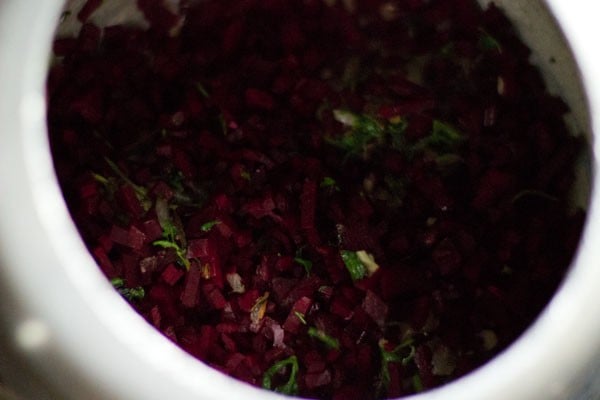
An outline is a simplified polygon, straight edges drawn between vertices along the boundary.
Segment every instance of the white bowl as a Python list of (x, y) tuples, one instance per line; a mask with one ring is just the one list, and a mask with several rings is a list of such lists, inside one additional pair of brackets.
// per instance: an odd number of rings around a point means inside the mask
[[(248, 386), (213, 370), (184, 353), (142, 320), (118, 295), (102, 275), (85, 248), (69, 216), (54, 174), (46, 135), (44, 90), (50, 45), (63, 4), (62, 0), (1, 0), (0, 5), (0, 368), (0, 398), (3, 384), (28, 399), (202, 400), (207, 399), (277, 399), (278, 395)], [(535, 54), (534, 60), (543, 70), (552, 89), (563, 96), (574, 111), (570, 121), (574, 131), (588, 132), (591, 145), (588, 168), (581, 171), (579, 202), (589, 200), (588, 217), (580, 247), (567, 277), (551, 302), (532, 326), (507, 350), (485, 366), (464, 378), (438, 389), (414, 396), (414, 400), (600, 399), (600, 293), (597, 289), (600, 278), (600, 193), (600, 175), (586, 172), (597, 170), (600, 149), (590, 132), (597, 132), (600, 113), (600, 54), (595, 45), (600, 33), (596, 9), (589, 0), (551, 1), (507, 0), (495, 2), (503, 7)], [(105, 18), (126, 18), (107, 7)], [(577, 68), (560, 32), (562, 28), (577, 62)]]

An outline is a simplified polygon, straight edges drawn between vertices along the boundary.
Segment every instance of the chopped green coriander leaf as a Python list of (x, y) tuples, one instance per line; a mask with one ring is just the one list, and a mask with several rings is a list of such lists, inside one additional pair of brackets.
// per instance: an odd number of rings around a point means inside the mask
[[(297, 357), (294, 355), (288, 358), (275, 363), (270, 368), (266, 370), (263, 376), (262, 387), (269, 390), (273, 390), (280, 393), (288, 395), (298, 395), (298, 386), (297, 377), (299, 370), (299, 365)], [(291, 367), (288, 381), (284, 384), (278, 387), (273, 388), (273, 384), (272, 382), (275, 375), (283, 372), (287, 372), (287, 367)]]
[(412, 384), (414, 389), (416, 393), (422, 392), (424, 389), (420, 376), (419, 376), (417, 372), (412, 378)]
[(306, 325), (307, 323), (304, 314), (297, 311), (294, 311), (294, 313), (298, 319), (299, 319), (302, 324)]
[(104, 156), (105, 161), (117, 176), (133, 189), (137, 197), (145, 211), (149, 210), (153, 202), (149, 199), (147, 189), (134, 183), (131, 179), (124, 174), (115, 162)]
[(334, 188), (339, 191), (339, 187), (337, 185), (336, 181), (332, 177), (326, 176), (326, 178), (325, 176), (320, 184), (321, 189), (322, 188)]
[(224, 136), (226, 136), (228, 133), (228, 128), (226, 119), (224, 115), (222, 114), (220, 114), (218, 118), (219, 120), (219, 124), (221, 128), (221, 130)]
[(205, 223), (200, 227), (201, 231), (205, 232), (209, 232), (213, 227), (221, 223), (222, 222), (218, 220), (214, 220)]
[(157, 240), (152, 243), (155, 246), (174, 250), (177, 256), (179, 263), (189, 270), (190, 266), (190, 261), (186, 258), (185, 238), (184, 234), (175, 224), (171, 218), (171, 213), (167, 201), (164, 199), (159, 197), (156, 201), (155, 208), (158, 221), (163, 230), (163, 239)]
[(389, 363), (400, 363), (404, 366), (408, 365), (409, 362), (413, 360), (415, 353), (415, 349), (412, 339), (408, 339), (396, 347), (391, 352), (385, 349), (387, 342), (384, 338), (379, 341), (380, 356), (381, 358), (380, 383), (379, 391), (383, 392), (387, 391), (391, 379), (389, 369)]
[(125, 280), (121, 278), (111, 278), (111, 283), (116, 290), (124, 297), (129, 301), (138, 300), (142, 299), (145, 295), (145, 290), (141, 287), (129, 288), (125, 287)]
[(341, 137), (328, 139), (329, 142), (345, 151), (350, 155), (362, 155), (367, 151), (369, 146), (374, 144), (379, 143), (383, 140), (385, 133), (385, 126), (380, 122), (374, 118), (366, 115), (356, 114), (346, 110), (337, 109), (333, 111), (334, 117), (337, 121), (350, 128), (350, 130), (344, 133)]
[(204, 98), (208, 99), (210, 96), (210, 95), (206, 88), (199, 82), (198, 81), (195, 85), (195, 86), (198, 91)]
[(340, 253), (343, 261), (353, 281), (359, 280), (367, 276), (367, 269), (360, 259), (356, 252), (346, 250), (342, 250)]
[(251, 180), (251, 176), (249, 172), (245, 170), (242, 170), (240, 173), (241, 178), (245, 179), (245, 180), (249, 181)]
[(96, 173), (92, 173), (93, 178), (98, 182), (106, 186), (107, 186), (110, 184), (110, 180), (107, 178), (101, 175)]
[(498, 40), (481, 28), (480, 30), (481, 35), (479, 39), (479, 46), (482, 50), (489, 51), (495, 50), (502, 53), (502, 47)]
[(310, 273), (312, 269), (313, 264), (312, 261), (299, 257), (295, 257), (294, 260), (297, 263), (303, 266), (308, 276)]
[(463, 134), (453, 126), (449, 124), (436, 119), (433, 121), (431, 134), (417, 142), (414, 147), (414, 150), (430, 149), (442, 154), (454, 151), (465, 139)]
[(531, 189), (526, 189), (519, 192), (512, 198), (511, 202), (514, 203), (520, 200), (525, 197), (535, 197), (546, 200), (550, 201), (555, 202), (559, 200), (558, 198), (547, 193), (539, 190)]
[(117, 278), (112, 278), (110, 282), (111, 282), (112, 286), (118, 289), (119, 288), (123, 287), (125, 284), (125, 280), (119, 277), (115, 277)]
[(307, 332), (309, 336), (314, 338), (318, 340), (324, 344), (324, 345), (330, 349), (335, 349), (335, 350), (339, 349), (340, 345), (339, 340), (314, 327), (309, 327)]

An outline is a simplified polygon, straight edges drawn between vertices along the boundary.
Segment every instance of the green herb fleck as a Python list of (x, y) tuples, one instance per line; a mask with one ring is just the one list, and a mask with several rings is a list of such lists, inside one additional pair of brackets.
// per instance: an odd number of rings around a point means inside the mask
[(148, 195), (147, 189), (134, 183), (130, 178), (126, 176), (124, 172), (119, 168), (117, 164), (108, 158), (104, 157), (105, 160), (108, 165), (118, 177), (122, 180), (133, 189), (144, 210), (147, 211), (151, 208), (152, 202), (149, 198)]
[(210, 221), (203, 224), (200, 228), (202, 232), (208, 232), (215, 226), (221, 223), (221, 221), (219, 220), (212, 220), (214, 221)]
[(379, 391), (382, 392), (386, 391), (391, 380), (389, 369), (389, 363), (400, 363), (404, 366), (408, 365), (413, 360), (415, 353), (415, 349), (412, 338), (409, 338), (396, 347), (391, 352), (385, 349), (387, 342), (384, 338), (379, 341), (379, 345), (381, 361), (380, 380), (380, 384)]
[(539, 190), (531, 189), (526, 189), (519, 192), (512, 198), (511, 203), (515, 203), (523, 198), (528, 197), (532, 197), (541, 199), (549, 201), (556, 202), (560, 200), (555, 196), (553, 196), (545, 192)]
[(246, 180), (246, 181), (250, 181), (251, 180), (251, 176), (249, 172), (244, 169), (240, 172), (241, 179), (242, 178)]
[(303, 266), (305, 270), (307, 275), (310, 275), (313, 265), (312, 261), (299, 257), (295, 257), (294, 260), (297, 263)]
[(350, 111), (337, 109), (333, 111), (334, 117), (337, 121), (350, 128), (345, 134), (338, 138), (332, 138), (326, 139), (332, 144), (347, 152), (348, 155), (363, 155), (367, 152), (369, 147), (375, 144), (381, 143), (384, 137), (385, 131), (385, 126), (381, 122), (374, 118), (367, 115), (351, 113)]
[(321, 189), (322, 188), (333, 188), (337, 191), (339, 191), (339, 187), (337, 186), (337, 182), (332, 177), (326, 176), (326, 178), (325, 176), (320, 184)]
[(433, 122), (431, 134), (417, 142), (414, 147), (414, 150), (430, 149), (442, 154), (453, 152), (464, 140), (464, 135), (457, 129), (453, 126), (449, 124), (436, 119)]
[(328, 335), (321, 330), (314, 327), (308, 327), (308, 335), (318, 340), (324, 344), (324, 345), (330, 349), (335, 349), (335, 350), (339, 349), (340, 345), (339, 340), (333, 337)]
[[(294, 395), (298, 394), (298, 388), (297, 377), (299, 370), (299, 365), (297, 357), (294, 355), (288, 358), (275, 363), (270, 368), (266, 370), (263, 376), (262, 386), (266, 389), (271, 390), (288, 395)], [(292, 368), (289, 373), (289, 378), (287, 382), (279, 387), (273, 388), (272, 381), (275, 375), (281, 372), (287, 372), (286, 370), (288, 366)]]
[(422, 392), (424, 389), (420, 376), (417, 374), (416, 374), (411, 378), (412, 382), (413, 388), (416, 393)]
[(365, 266), (361, 261), (357, 254), (357, 252), (345, 250), (341, 250), (340, 253), (343, 261), (353, 281), (359, 280), (363, 278), (367, 275), (367, 270)]
[(208, 99), (210, 96), (210, 95), (206, 88), (199, 82), (198, 81), (195, 85), (195, 86), (198, 91), (204, 98)]
[(163, 237), (161, 240), (157, 240), (152, 243), (155, 246), (174, 250), (180, 263), (189, 271), (190, 265), (190, 261), (186, 258), (185, 239), (184, 234), (177, 227), (170, 217), (170, 213), (166, 199), (158, 198), (156, 202), (156, 211), (159, 223), (163, 230)]
[(302, 324), (306, 325), (307, 323), (306, 319), (304, 314), (297, 311), (294, 311), (294, 313), (298, 319), (299, 319)]
[(499, 41), (483, 29), (480, 30), (481, 35), (479, 39), (479, 46), (482, 50), (487, 51), (494, 51), (502, 52), (502, 47)]
[(125, 298), (130, 301), (140, 300), (145, 297), (145, 292), (143, 288), (139, 286), (134, 288), (129, 288), (125, 286), (125, 280), (121, 278), (111, 278), (111, 283), (116, 290)]

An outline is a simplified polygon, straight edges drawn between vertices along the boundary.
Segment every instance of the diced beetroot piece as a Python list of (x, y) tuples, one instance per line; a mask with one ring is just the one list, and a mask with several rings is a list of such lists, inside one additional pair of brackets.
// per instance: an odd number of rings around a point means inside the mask
[(324, 371), (315, 373), (307, 373), (304, 378), (305, 383), (307, 388), (313, 389), (327, 385), (331, 382), (331, 374), (329, 370)]
[(275, 263), (275, 269), (279, 271), (285, 271), (289, 270), (292, 266), (294, 262), (293, 258), (290, 256), (281, 256), (283, 257), (279, 257)]
[(87, 0), (86, 2), (80, 10), (77, 15), (77, 18), (80, 22), (85, 23), (88, 19), (102, 4), (103, 0)]
[(241, 212), (245, 214), (249, 214), (258, 219), (265, 217), (271, 217), (274, 221), (278, 223), (282, 221), (282, 218), (274, 213), (275, 207), (275, 203), (272, 196), (272, 192), (266, 192), (263, 198), (255, 199), (244, 204), (241, 208)]
[(491, 205), (498, 201), (500, 197), (506, 195), (506, 194), (514, 184), (514, 178), (511, 174), (495, 169), (491, 169), (481, 179), (477, 187), (475, 196), (472, 202), (473, 208), (482, 209)]
[(233, 207), (232, 206), (231, 201), (227, 195), (223, 194), (220, 194), (216, 196), (214, 201), (216, 205), (219, 210), (227, 213), (231, 213), (233, 211)]
[(139, 262), (139, 268), (142, 278), (143, 283), (150, 283), (149, 281), (152, 277), (153, 273), (157, 270), (158, 264), (158, 260), (156, 256), (151, 256), (143, 258)]
[(272, 290), (275, 301), (281, 303), (290, 292), (297, 284), (299, 280), (291, 278), (275, 277), (272, 281)]
[(202, 358), (202, 359), (206, 359), (211, 352), (211, 350), (216, 344), (218, 340), (218, 334), (215, 328), (209, 325), (202, 325), (200, 329), (199, 342), (197, 348), (198, 354), (196, 355)]
[(304, 365), (305, 365), (308, 373), (316, 373), (324, 371), (327, 365), (324, 359), (320, 353), (316, 351), (310, 351), (302, 357)]
[(426, 97), (424, 98), (407, 100), (391, 106), (384, 106), (379, 109), (379, 114), (382, 118), (389, 119), (400, 116), (404, 116), (414, 114), (419, 114), (432, 109), (437, 105), (433, 98)]
[(205, 297), (213, 308), (220, 310), (224, 309), (227, 303), (220, 290), (215, 285), (211, 284), (205, 284), (201, 286)]
[(224, 347), (228, 352), (233, 353), (237, 352), (237, 345), (236, 343), (231, 337), (224, 333), (220, 333), (221, 343), (222, 341)]
[(252, 308), (255, 304), (260, 295), (259, 291), (257, 289), (253, 289), (247, 291), (238, 298), (238, 304), (241, 310), (246, 312), (250, 312)]
[(122, 275), (128, 286), (135, 287), (140, 285), (140, 278), (139, 257), (131, 253), (125, 253), (121, 258), (120, 262), (122, 270)]
[(330, 312), (335, 315), (337, 315), (345, 320), (351, 319), (353, 315), (353, 307), (349, 306), (346, 300), (340, 297), (335, 297), (330, 306)]
[(245, 28), (245, 23), (243, 19), (236, 19), (229, 24), (225, 29), (222, 35), (222, 44), (221, 42), (222, 49), (225, 55), (230, 55), (236, 51), (240, 45), (242, 40)]
[(100, 247), (95, 247), (92, 253), (96, 261), (99, 265), (102, 270), (107, 277), (112, 279), (118, 276), (118, 272), (113, 264), (109, 258), (104, 248)]
[(245, 100), (247, 105), (251, 108), (269, 111), (273, 109), (275, 105), (275, 103), (271, 95), (266, 92), (253, 88), (248, 88), (245, 93)]
[(301, 280), (288, 294), (281, 303), (281, 305), (286, 306), (292, 306), (295, 302), (304, 297), (312, 298), (315, 293), (322, 284), (321, 279), (313, 274), (310, 276)]
[(97, 124), (102, 120), (104, 111), (103, 98), (103, 94), (100, 88), (92, 88), (78, 96), (71, 104), (71, 111), (77, 114), (90, 123)]
[(101, 34), (101, 29), (95, 25), (90, 23), (84, 23), (81, 27), (77, 45), (79, 50), (83, 53), (92, 53), (97, 50), (100, 42)]
[(131, 225), (128, 232), (128, 242), (127, 246), (137, 250), (141, 249), (146, 242), (146, 235), (135, 226)]
[(72, 53), (76, 49), (77, 43), (77, 38), (64, 38), (56, 39), (53, 44), (52, 50), (54, 55), (59, 56), (64, 56)]
[(186, 276), (183, 290), (180, 297), (181, 302), (185, 307), (190, 308), (194, 307), (198, 304), (199, 298), (199, 294), (200, 282), (202, 278), (202, 274), (199, 266), (195, 263), (191, 263), (190, 268)]
[(222, 333), (231, 334), (236, 332), (240, 332), (241, 328), (240, 324), (236, 322), (224, 322), (216, 325), (216, 328), (217, 332)]
[(178, 169), (183, 173), (183, 175), (189, 178), (192, 178), (196, 176), (196, 171), (193, 163), (186, 152), (180, 149), (174, 149), (173, 154), (173, 159), (172, 157), (173, 162)]
[(98, 238), (98, 243), (101, 248), (106, 252), (110, 252), (111, 248), (112, 250), (113, 244), (114, 242), (110, 239), (110, 235), (103, 235)]
[(162, 280), (164, 281), (171, 286), (175, 285), (181, 278), (184, 274), (184, 271), (183, 271), (175, 266), (175, 265), (171, 263), (165, 269), (162, 273), (161, 276)]
[(151, 310), (150, 312), (151, 320), (152, 324), (157, 328), (160, 329), (161, 323), (161, 314), (158, 306), (154, 306)]
[(176, 15), (166, 8), (162, 2), (153, 0), (137, 0), (137, 5), (144, 15), (150, 24), (152, 28), (160, 32), (169, 33), (180, 23), (181, 17)]
[(216, 248), (211, 239), (195, 239), (188, 242), (187, 257), (190, 258), (199, 258), (203, 260), (207, 260), (212, 258), (216, 256)]
[(120, 205), (126, 211), (136, 218), (140, 217), (144, 214), (144, 210), (133, 188), (129, 185), (123, 185), (118, 188), (116, 195)]
[(147, 240), (150, 242), (157, 240), (163, 236), (162, 228), (157, 220), (153, 219), (152, 220), (148, 220), (142, 223), (142, 230), (145, 235)]
[(177, 344), (179, 342), (176, 334), (175, 329), (173, 326), (169, 326), (162, 330), (162, 332), (164, 335), (166, 337), (174, 343)]
[(300, 221), (301, 228), (306, 229), (313, 229), (315, 225), (316, 199), (317, 184), (313, 181), (306, 181), (303, 185), (302, 193), (300, 199), (300, 216), (301, 214)]
[(442, 276), (448, 275), (458, 270), (462, 262), (462, 257), (455, 245), (450, 239), (446, 238), (439, 243), (434, 249), (432, 253), (432, 258), (438, 267)]
[(283, 329), (289, 332), (293, 333), (297, 333), (304, 323), (300, 318), (304, 318), (308, 313), (313, 302), (310, 298), (306, 297), (300, 297), (294, 304), (283, 326)]
[(79, 194), (82, 199), (92, 197), (98, 194), (98, 186), (97, 182), (96, 182), (91, 181), (84, 184), (79, 187)]
[(379, 326), (382, 328), (385, 326), (388, 310), (388, 305), (383, 301), (377, 295), (371, 291), (367, 291), (361, 307), (373, 320)]
[(173, 190), (169, 185), (162, 181), (160, 181), (156, 183), (152, 189), (152, 194), (153, 194), (157, 197), (163, 198), (164, 199), (168, 201), (172, 198), (174, 194)]
[(432, 353), (428, 346), (421, 345), (417, 346), (414, 358), (414, 361), (418, 369), (418, 372), (424, 387), (429, 388), (435, 386), (436, 382), (436, 379), (432, 371)]
[(122, 244), (121, 245), (125, 246), (129, 246), (129, 232), (126, 230), (116, 225), (112, 225), (109, 237), (114, 243)]

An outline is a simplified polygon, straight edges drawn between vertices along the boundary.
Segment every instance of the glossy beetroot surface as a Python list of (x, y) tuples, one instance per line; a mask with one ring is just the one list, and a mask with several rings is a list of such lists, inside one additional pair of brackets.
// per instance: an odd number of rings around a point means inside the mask
[(114, 286), (147, 321), (191, 355), (235, 378), (282, 393), (322, 399), (368, 399), (400, 396), (442, 385), (484, 364), (521, 334), (549, 300), (565, 272), (578, 240), (584, 213), (569, 211), (566, 198), (573, 180), (572, 166), (581, 145), (567, 134), (562, 118), (567, 110), (562, 101), (547, 94), (539, 74), (527, 61), (529, 53), (497, 7), (482, 11), (470, 0), (327, 1), (307, 0), (247, 0), (183, 2), (178, 14), (163, 7), (159, 1), (139, 1), (138, 5), (149, 23), (150, 29), (116, 26), (100, 29), (91, 23), (100, 1), (90, 1), (77, 16), (84, 24), (78, 37), (57, 39), (48, 84), (50, 136), (57, 174), (76, 225), (95, 260)]

